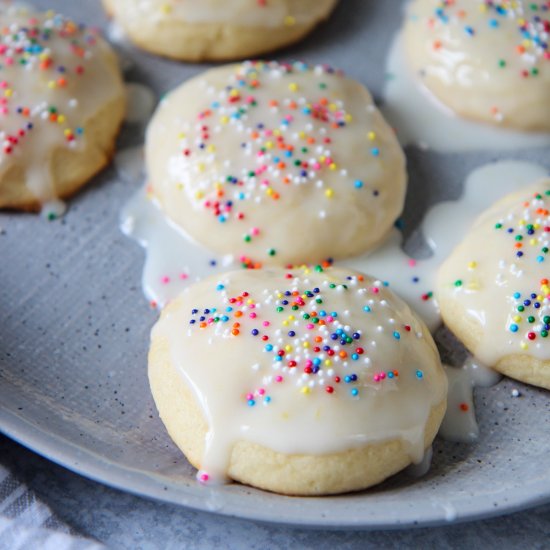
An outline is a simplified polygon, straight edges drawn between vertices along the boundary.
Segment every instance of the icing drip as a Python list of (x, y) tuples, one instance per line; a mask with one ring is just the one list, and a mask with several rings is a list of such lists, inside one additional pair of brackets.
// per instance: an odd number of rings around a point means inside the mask
[(448, 401), (447, 410), (438, 434), (446, 440), (467, 443), (475, 442), (479, 435), (479, 430), (475, 415), (473, 393), (474, 387), (490, 387), (497, 384), (501, 380), (501, 375), (477, 362), (473, 358), (469, 358), (462, 367), (456, 367), (444, 366), (448, 379)]
[(431, 409), (446, 397), (446, 382), (434, 344), (421, 325), (402, 301), (387, 291), (383, 283), (339, 270), (324, 271), (319, 267), (314, 269), (234, 272), (204, 281), (186, 291), (165, 310), (151, 337), (167, 341), (174, 364), (192, 389), (208, 421), (209, 431), (199, 480), (222, 481), (228, 466), (231, 448), (237, 440), (248, 440), (285, 454), (324, 454), (397, 438), (403, 441), (413, 462), (421, 462), (424, 455), (424, 428)]

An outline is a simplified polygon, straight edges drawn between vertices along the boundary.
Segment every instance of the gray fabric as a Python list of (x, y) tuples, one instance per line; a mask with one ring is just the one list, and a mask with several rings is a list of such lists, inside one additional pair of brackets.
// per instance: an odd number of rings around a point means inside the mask
[(98, 543), (81, 537), (73, 533), (69, 527), (55, 516), (47, 505), (43, 503), (22, 483), (4, 467), (0, 464), (0, 550), (14, 550), (32, 548), (63, 550), (98, 550), (104, 547)]

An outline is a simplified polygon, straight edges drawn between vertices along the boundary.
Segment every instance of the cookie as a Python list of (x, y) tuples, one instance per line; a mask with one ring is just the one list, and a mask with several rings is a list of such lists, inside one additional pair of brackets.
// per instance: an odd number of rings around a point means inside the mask
[(112, 154), (116, 136), (124, 115), (125, 105), (125, 91), (115, 55), (97, 31), (78, 24), (55, 12), (37, 13), (22, 8), (0, 9), (0, 25), (2, 29), (0, 37), (0, 208), (36, 210), (49, 201), (71, 195), (107, 164)]
[(290, 270), (278, 268), (232, 272), (196, 283), (165, 308), (152, 332), (149, 359), (149, 382), (160, 416), (173, 440), (197, 469), (199, 481), (218, 484), (230, 479), (279, 493), (295, 495), (318, 495), (357, 491), (378, 483), (421, 458), (433, 440), (445, 412), (447, 383), (434, 342), (424, 324), (381, 282), (350, 270), (318, 268)]
[(477, 221), (440, 269), (437, 279), (437, 297), (444, 322), (457, 336), (477, 359), (508, 376), (527, 383), (550, 389), (550, 259), (548, 255), (550, 242), (550, 178), (505, 197), (485, 212)]
[(172, 58), (189, 61), (216, 61), (255, 57), (296, 42), (306, 35), (320, 23), (328, 17), (338, 0), (196, 0), (192, 1), (172, 0), (150, 0), (138, 3), (134, 0), (103, 0), (104, 6), (135, 44), (147, 51)]
[(393, 132), (375, 106), (369, 92), (360, 84), (325, 66), (309, 66), (303, 63), (247, 62), (213, 69), (183, 84), (162, 101), (148, 129), (146, 140), (146, 161), (152, 192), (170, 220), (195, 240), (215, 252), (232, 255), (248, 267), (320, 262), (329, 258), (343, 258), (361, 253), (376, 246), (387, 234), (402, 210), (406, 187), (405, 158)]
[(548, 29), (550, 25), (550, 9), (547, 1), (528, 2), (463, 0), (444, 2), (433, 0), (414, 0), (407, 8), (407, 16), (404, 29), (406, 51), (411, 69), (418, 74), (423, 84), (442, 103), (460, 116), (505, 127), (532, 132), (550, 132), (550, 52), (548, 44)]

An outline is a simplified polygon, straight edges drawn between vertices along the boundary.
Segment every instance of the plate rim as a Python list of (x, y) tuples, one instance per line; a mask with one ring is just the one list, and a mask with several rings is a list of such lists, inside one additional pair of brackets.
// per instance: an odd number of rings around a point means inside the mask
[[(425, 507), (422, 519), (415, 519), (411, 513), (414, 507), (409, 504), (409, 511), (402, 521), (394, 515), (376, 514), (373, 519), (350, 516), (345, 520), (319, 516), (306, 518), (265, 511), (260, 507), (235, 506), (235, 500), (242, 500), (242, 495), (232, 495), (228, 506), (217, 509), (211, 502), (212, 489), (206, 489), (199, 485), (177, 483), (162, 476), (144, 472), (138, 469), (122, 466), (114, 461), (108, 460), (86, 448), (35, 425), (0, 405), (0, 431), (10, 438), (47, 459), (75, 473), (93, 481), (139, 497), (184, 507), (188, 509), (274, 525), (302, 528), (336, 530), (348, 529), (365, 531), (378, 530), (392, 530), (450, 525), (492, 518), (526, 510), (538, 506), (550, 503), (550, 474), (512, 491), (474, 497), (467, 495), (455, 500), (447, 499), (447, 505)], [(283, 497), (307, 501), (309, 497)]]

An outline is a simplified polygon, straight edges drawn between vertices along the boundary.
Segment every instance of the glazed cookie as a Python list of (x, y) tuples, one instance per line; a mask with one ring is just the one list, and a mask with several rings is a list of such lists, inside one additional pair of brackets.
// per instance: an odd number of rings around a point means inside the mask
[(168, 217), (193, 238), (210, 249), (223, 254), (232, 254), (248, 266), (313, 262), (355, 255), (373, 247), (386, 236), (403, 207), (406, 184), (405, 158), (392, 130), (375, 107), (371, 96), (362, 85), (325, 66), (308, 66), (302, 63), (247, 62), (211, 70), (187, 82), (168, 95), (160, 105), (149, 127), (146, 140), (146, 162), (153, 193)]
[(306, 35), (318, 24), (329, 16), (338, 0), (147, 0), (139, 2), (132, 0), (102, 0), (106, 8), (136, 45), (150, 52), (186, 61), (221, 60), (256, 57), (267, 52), (292, 44)]
[(445, 411), (447, 383), (434, 342), (424, 324), (383, 283), (347, 269), (243, 270), (208, 279), (190, 287), (164, 310), (152, 332), (149, 367), (151, 389), (161, 417), (174, 441), (197, 469), (200, 481), (217, 483), (231, 479), (279, 493), (299, 495), (319, 495), (355, 491), (374, 485), (414, 462), (419, 462), (434, 438)]
[(526, 131), (550, 131), (550, 52), (548, 44), (548, 33), (550, 26), (550, 8), (547, 1), (509, 1), (457, 0), (450, 2), (435, 0), (414, 0), (407, 8), (407, 17), (405, 25), (405, 47), (412, 69), (418, 74), (427, 88), (442, 102), (460, 116)]
[(438, 274), (437, 297), (445, 323), (479, 360), (508, 376), (532, 384), (550, 389), (550, 275), (548, 254), (550, 243), (550, 180), (544, 180), (524, 190), (509, 195), (497, 203), (483, 214), (441, 268)]
[(89, 29), (53, 12), (37, 13), (22, 8), (0, 9), (0, 24), (2, 28), (0, 39), (0, 142), (0, 207), (38, 211), (43, 204), (56, 198), (69, 196), (109, 162), (114, 146), (115, 138), (124, 115), (125, 105), (125, 91), (115, 55), (94, 29)]

